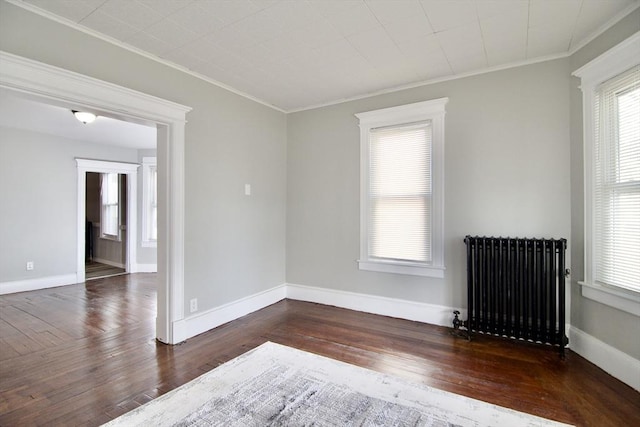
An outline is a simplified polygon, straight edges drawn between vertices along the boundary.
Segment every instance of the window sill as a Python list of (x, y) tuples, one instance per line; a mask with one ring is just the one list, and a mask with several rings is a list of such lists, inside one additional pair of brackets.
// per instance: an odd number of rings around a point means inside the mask
[(640, 317), (640, 293), (634, 291), (623, 289), (616, 289), (594, 284), (583, 282), (577, 282), (582, 287), (581, 292), (583, 297), (593, 300)]
[(444, 267), (435, 267), (412, 264), (394, 263), (368, 260), (366, 261), (358, 260), (359, 269), (362, 270), (389, 273), (410, 275), (439, 278), (444, 278)]

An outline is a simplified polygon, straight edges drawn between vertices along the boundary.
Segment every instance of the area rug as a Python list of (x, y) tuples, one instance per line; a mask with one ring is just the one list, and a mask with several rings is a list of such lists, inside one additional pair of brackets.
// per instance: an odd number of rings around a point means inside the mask
[(110, 422), (108, 426), (359, 426), (567, 426), (559, 423), (403, 380), (366, 369), (274, 343), (269, 342), (228, 362), (184, 385)]

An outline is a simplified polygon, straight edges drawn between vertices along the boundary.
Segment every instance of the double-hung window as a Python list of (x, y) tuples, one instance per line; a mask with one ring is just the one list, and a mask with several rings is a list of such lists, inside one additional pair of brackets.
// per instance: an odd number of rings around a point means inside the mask
[(103, 173), (101, 176), (101, 237), (106, 239), (119, 240), (120, 236), (119, 229), (119, 199), (120, 195), (119, 186), (119, 173)]
[(594, 181), (595, 269), (595, 282), (631, 290), (640, 291), (640, 65), (629, 71), (602, 84), (597, 92), (596, 103), (596, 126), (594, 158), (595, 173)]
[(155, 157), (144, 157), (142, 165), (143, 181), (143, 197), (142, 220), (142, 246), (147, 247), (153, 247), (157, 246), (157, 213), (158, 209), (157, 204), (157, 162)]
[(437, 277), (444, 277), (443, 234), (443, 197), (444, 109), (447, 98), (428, 101), (356, 114), (360, 122), (361, 136), (361, 248), (359, 268), (363, 270)]
[(640, 315), (640, 56), (640, 37), (636, 35), (575, 72), (582, 80), (584, 119), (585, 179), (585, 278), (582, 289), (582, 295), (626, 311)]

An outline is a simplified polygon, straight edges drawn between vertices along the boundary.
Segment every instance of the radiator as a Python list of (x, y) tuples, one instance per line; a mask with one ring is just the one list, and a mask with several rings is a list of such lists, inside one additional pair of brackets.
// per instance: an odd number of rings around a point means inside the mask
[(466, 236), (464, 240), (466, 245), (467, 263), (468, 318), (467, 322), (458, 322), (470, 332), (478, 332), (558, 346), (562, 357), (568, 340), (565, 334), (565, 261), (566, 239), (536, 239)]

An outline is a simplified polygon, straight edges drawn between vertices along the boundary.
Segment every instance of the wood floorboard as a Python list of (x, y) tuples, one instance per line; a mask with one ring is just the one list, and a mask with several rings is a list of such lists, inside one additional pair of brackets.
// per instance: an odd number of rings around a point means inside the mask
[(47, 425), (99, 425), (133, 409), (268, 341), (275, 342), (470, 397), (579, 426), (640, 426), (640, 394), (571, 351), (561, 361), (556, 350), (543, 346), (479, 335), (470, 342), (452, 336), (447, 328), (309, 303), (285, 300), (174, 346), (163, 345), (154, 339), (156, 299), (154, 274), (134, 274), (94, 280), (81, 284), (10, 295), (0, 296), (0, 426)]

